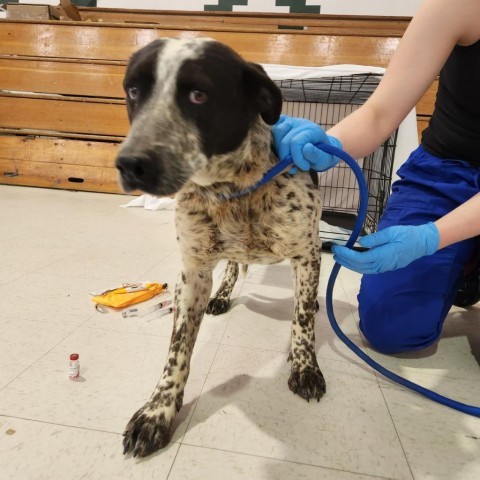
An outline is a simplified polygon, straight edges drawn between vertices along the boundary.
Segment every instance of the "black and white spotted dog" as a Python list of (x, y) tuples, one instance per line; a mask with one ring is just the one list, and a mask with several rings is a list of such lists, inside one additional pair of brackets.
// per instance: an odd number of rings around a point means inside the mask
[[(238, 264), (272, 264), (288, 258), (291, 262), (294, 290), (294, 312), (290, 353), (291, 373), (288, 383), (290, 389), (304, 399), (319, 398), (325, 393), (325, 382), (316, 360), (314, 340), (314, 322), (321, 256), (321, 245), (317, 234), (321, 210), (321, 201), (316, 183), (308, 173), (282, 174), (249, 195), (222, 201), (221, 196), (238, 192), (256, 183), (278, 160), (273, 150), (270, 125), (278, 121), (282, 105), (281, 92), (259, 65), (246, 62), (229, 47), (209, 39), (184, 40), (158, 39), (135, 53), (129, 63), (124, 82), (131, 129), (120, 150), (116, 163), (125, 192), (137, 189), (158, 196), (177, 195), (176, 228), (184, 266), (176, 285), (174, 324), (168, 356), (161, 379), (146, 404), (133, 415), (124, 432), (124, 453), (145, 456), (166, 445), (170, 438), (173, 421), (182, 404), (194, 344), (205, 312), (219, 314), (228, 310), (232, 290), (238, 275)], [(212, 270), (221, 259), (229, 260), (222, 286), (209, 302), (212, 286)]]

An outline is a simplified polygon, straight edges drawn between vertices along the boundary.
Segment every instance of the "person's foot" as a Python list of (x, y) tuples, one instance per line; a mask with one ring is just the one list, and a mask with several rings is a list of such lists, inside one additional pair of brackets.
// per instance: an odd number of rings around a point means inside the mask
[(480, 301), (480, 273), (478, 267), (469, 274), (463, 277), (462, 281), (454, 299), (453, 305), (464, 308), (475, 304)]

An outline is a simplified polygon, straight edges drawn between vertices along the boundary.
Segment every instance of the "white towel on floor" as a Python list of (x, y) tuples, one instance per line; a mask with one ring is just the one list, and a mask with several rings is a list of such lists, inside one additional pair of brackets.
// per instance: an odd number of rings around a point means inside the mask
[(176, 200), (168, 197), (157, 197), (145, 194), (135, 198), (126, 204), (119, 206), (124, 207), (143, 207), (149, 210), (161, 210), (166, 209), (171, 210), (175, 209)]

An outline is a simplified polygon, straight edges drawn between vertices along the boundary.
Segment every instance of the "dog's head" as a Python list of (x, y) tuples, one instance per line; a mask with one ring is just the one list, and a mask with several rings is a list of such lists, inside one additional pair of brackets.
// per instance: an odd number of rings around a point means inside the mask
[(253, 124), (261, 118), (268, 124), (273, 125), (280, 116), (282, 103), (281, 92), (259, 65), (247, 62), (226, 45), (209, 39), (182, 40), (172, 39), (159, 39), (144, 47), (133, 55), (128, 65), (124, 81), (128, 114), (131, 124), (131, 129), (120, 150), (116, 163), (124, 190), (129, 191), (136, 189), (159, 196), (173, 194), (179, 191), (185, 183), (207, 166), (211, 158), (237, 150), (247, 136)]

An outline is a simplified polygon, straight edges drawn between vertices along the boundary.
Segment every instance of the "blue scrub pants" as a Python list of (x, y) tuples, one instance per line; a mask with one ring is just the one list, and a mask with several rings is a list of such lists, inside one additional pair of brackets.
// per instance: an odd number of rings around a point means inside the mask
[[(422, 349), (434, 343), (440, 335), (443, 323), (451, 307), (463, 276), (464, 266), (478, 248), (478, 237), (460, 242), (442, 249), (432, 255), (417, 260), (404, 268), (385, 273), (363, 276), (358, 297), (359, 303), (360, 329), (372, 346), (379, 351), (389, 354)], [(471, 166), (468, 162), (442, 159), (430, 155), (421, 145), (398, 170), (399, 179), (392, 187), (392, 193), (379, 224), (379, 230), (394, 225), (417, 225), (436, 220), (465, 202), (480, 191), (480, 168)]]

